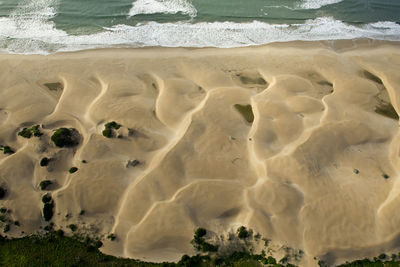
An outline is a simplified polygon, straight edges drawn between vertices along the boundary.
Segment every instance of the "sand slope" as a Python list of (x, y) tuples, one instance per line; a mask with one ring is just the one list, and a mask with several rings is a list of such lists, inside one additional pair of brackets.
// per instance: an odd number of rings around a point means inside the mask
[[(0, 204), (13, 210), (12, 217), (21, 223), (20, 227), (12, 227), (10, 235), (17, 236), (36, 231), (43, 225), (40, 181), (48, 179), (54, 182), (49, 189), (55, 202), (54, 224), (64, 229), (74, 222), (82, 232), (103, 236), (113, 232), (117, 237), (116, 241), (105, 241), (104, 253), (155, 261), (177, 260), (184, 254), (194, 254), (190, 241), (195, 228), (201, 226), (219, 235), (245, 225), (280, 244), (304, 250), (305, 256), (299, 265), (310, 266), (317, 264), (312, 258), (317, 256), (332, 264), (360, 257), (399, 250), (400, 198), (399, 171), (400, 135), (395, 110), (400, 111), (400, 49), (397, 44), (363, 45), (356, 49), (333, 50), (320, 43), (307, 44), (293, 43), (253, 48), (227, 49), (172, 49), (102, 50), (42, 56), (0, 55), (0, 144), (12, 147), (16, 153), (9, 155), (0, 154), (0, 184), (7, 188), (7, 195)], [(57, 148), (50, 140), (51, 132), (60, 127), (74, 127), (83, 138), (77, 148)], [(25, 139), (17, 135), (21, 128), (41, 124), (44, 136)], [(102, 134), (104, 123), (115, 121), (123, 125), (116, 133), (120, 138), (105, 138)], [(255, 120), (249, 121), (234, 107), (251, 105)], [(41, 167), (38, 162), (45, 156), (53, 159), (47, 167)], [(46, 83), (59, 83), (55, 90), (50, 90)], [(79, 167), (76, 173), (67, 173), (71, 166)], [(141, 162), (136, 166), (128, 164), (134, 160)]]

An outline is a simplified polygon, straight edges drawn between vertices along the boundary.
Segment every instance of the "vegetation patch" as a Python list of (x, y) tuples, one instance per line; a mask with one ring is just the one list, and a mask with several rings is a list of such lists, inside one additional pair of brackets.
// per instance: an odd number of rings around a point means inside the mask
[(53, 185), (53, 182), (49, 180), (45, 180), (40, 182), (39, 186), (41, 190), (46, 190), (52, 183)]
[(43, 216), (45, 220), (46, 221), (50, 221), (53, 216), (54, 202), (55, 201), (49, 201), (51, 202), (44, 203), (43, 212)]
[[(58, 230), (54, 231), (51, 223), (48, 228), (49, 232), (43, 235), (31, 235), (20, 238), (8, 239), (0, 236), (0, 265), (3, 266), (139, 266), (143, 267), (150, 266), (161, 266), (165, 267), (174, 266), (197, 266), (201, 267), (214, 266), (252, 266), (272, 266), (276, 267), (285, 266), (296, 266), (290, 263), (290, 256), (285, 256), (279, 261), (273, 257), (268, 255), (263, 251), (259, 254), (255, 254), (249, 249), (245, 249), (241, 251), (235, 251), (227, 255), (222, 255), (215, 252), (209, 252), (205, 254), (199, 254), (191, 256), (184, 254), (178, 263), (156, 263), (144, 262), (132, 259), (125, 259), (107, 255), (101, 253), (98, 249), (102, 244), (101, 240), (82, 237), (75, 234), (73, 237), (67, 237), (62, 230)], [(368, 259), (358, 260), (340, 265), (339, 267), (380, 266), (399, 266), (398, 255), (394, 254), (390, 257), (385, 254), (381, 254), (372, 260)], [(203, 228), (198, 228), (194, 235), (194, 239), (205, 238), (207, 231)], [(319, 266), (327, 266), (322, 260), (318, 261)]]
[(198, 228), (195, 232), (193, 240), (191, 242), (195, 249), (202, 252), (215, 252), (218, 250), (218, 246), (206, 242), (204, 236), (206, 236), (207, 232), (204, 228)]
[(41, 133), (39, 129), (39, 125), (35, 125), (30, 128), (23, 128), (17, 135), (28, 139), (32, 137), (32, 135), (36, 137), (39, 137), (43, 135), (43, 133)]
[(71, 173), (71, 174), (76, 172), (77, 170), (78, 172), (78, 168), (76, 167), (72, 167), (69, 169), (69, 173)]
[(252, 106), (250, 105), (245, 105), (235, 104), (234, 106), (238, 112), (242, 115), (245, 120), (250, 123), (253, 123), (254, 119), (254, 115), (252, 110)]
[(57, 147), (72, 147), (78, 145), (80, 140), (80, 136), (78, 131), (76, 129), (72, 128), (68, 129), (69, 128), (58, 128), (51, 137), (51, 139)]
[(2, 199), (6, 196), (7, 190), (2, 186), (0, 186), (0, 199)]
[(237, 234), (240, 239), (245, 239), (249, 237), (250, 235), (249, 231), (245, 228), (247, 227), (242, 226), (237, 229)]
[(13, 154), (14, 152), (14, 151), (11, 147), (7, 146), (0, 146), (0, 150), (2, 150), (4, 154)]
[(40, 162), (40, 166), (45, 167), (46, 165), (47, 167), (50, 160), (49, 158), (45, 157), (43, 158), (42, 158)]
[(117, 130), (122, 126), (114, 121), (110, 122), (105, 124), (105, 128), (102, 133), (104, 137), (111, 138), (115, 137), (115, 130)]
[(44, 196), (43, 194), (42, 201), (44, 203), (50, 203), (52, 200), (52, 198), (50, 194), (45, 194)]
[(176, 264), (170, 263), (161, 264), (151, 263), (146, 263), (131, 259), (125, 259), (107, 255), (101, 253), (95, 245), (93, 240), (80, 241), (75, 237), (65, 237), (61, 229), (57, 231), (52, 231), (45, 235), (33, 235), (15, 239), (10, 239), (0, 238), (0, 265), (3, 266), (144, 266), (176, 266)]
[(106, 237), (112, 241), (114, 241), (116, 239), (116, 235), (112, 233), (110, 234)]
[(77, 226), (75, 224), (71, 224), (66, 227), (68, 228), (73, 232), (75, 232), (77, 230)]

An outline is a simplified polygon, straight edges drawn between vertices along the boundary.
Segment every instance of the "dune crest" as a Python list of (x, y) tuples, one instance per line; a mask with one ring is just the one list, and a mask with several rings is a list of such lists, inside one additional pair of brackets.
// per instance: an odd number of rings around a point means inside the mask
[[(329, 264), (399, 250), (400, 218), (397, 211), (400, 206), (398, 175), (400, 171), (399, 153), (400, 149), (399, 115), (400, 107), (400, 50), (398, 44), (385, 44), (335, 51), (320, 43), (230, 49), (138, 49), (100, 50), (40, 56), (0, 55), (2, 70), (0, 74), (0, 145), (10, 147), (14, 153), (0, 155), (0, 184), (7, 192), (0, 205), (12, 209), (12, 219), (20, 221), (21, 227), (11, 227), (10, 236), (32, 233), (47, 224), (42, 217), (42, 196), (47, 193), (54, 199), (54, 213), (52, 220), (57, 228), (67, 229), (72, 224), (77, 226), (77, 232), (105, 237), (111, 233), (117, 237), (113, 241), (105, 239), (102, 251), (114, 255), (153, 261), (177, 261), (182, 255), (195, 253), (190, 243), (196, 227), (203, 227), (218, 235), (234, 231), (243, 224), (279, 244), (303, 250), (305, 255), (297, 264), (303, 266), (315, 266), (314, 256), (323, 259)], [(68, 147), (56, 147), (50, 138), (55, 130), (62, 127), (76, 129), (80, 134), (79, 144)], [(42, 135), (25, 138), (17, 133), (38, 124)], [(45, 166), (41, 166), (43, 157), (50, 159)], [(41, 181), (51, 181), (44, 190)]]

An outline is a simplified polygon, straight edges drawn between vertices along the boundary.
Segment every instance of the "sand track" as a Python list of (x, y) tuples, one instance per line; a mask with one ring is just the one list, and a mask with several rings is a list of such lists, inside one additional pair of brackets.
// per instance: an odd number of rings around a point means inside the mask
[[(182, 255), (195, 253), (190, 243), (195, 228), (201, 226), (219, 235), (245, 225), (280, 244), (304, 250), (305, 256), (297, 265), (315, 266), (315, 255), (332, 264), (370, 255), (400, 250), (399, 233), (400, 216), (397, 211), (400, 205), (398, 174), (400, 170), (400, 137), (397, 112), (400, 108), (400, 51), (397, 45), (363, 46), (357, 49), (334, 51), (318, 43), (235, 49), (203, 49), (195, 50), (173, 49), (102, 50), (43, 56), (0, 55), (0, 62), (5, 70), (0, 76), (0, 145), (8, 145), (16, 152), (11, 155), (0, 155), (0, 183), (8, 192), (0, 205), (13, 209), (12, 218), (20, 221), (21, 227), (12, 227), (10, 236), (33, 232), (46, 225), (41, 216), (43, 191), (37, 186), (42, 180), (50, 180), (54, 183), (48, 190), (55, 202), (54, 224), (64, 229), (70, 224), (77, 224), (79, 232), (104, 237), (113, 232), (118, 238), (114, 241), (106, 241), (102, 251), (115, 255), (155, 261), (178, 260)], [(51, 132), (60, 127), (74, 127), (81, 135), (81, 143), (76, 148), (57, 148), (50, 141)], [(21, 128), (40, 124), (44, 136), (25, 139), (16, 135)], [(102, 136), (105, 123), (115, 121), (122, 125), (113, 139)], [(40, 159), (46, 156), (53, 159), (47, 167), (38, 166)], [(76, 173), (67, 173), (71, 166), (79, 167)], [(18, 68), (11, 70), (13, 61), (18, 62)], [(132, 165), (133, 160), (139, 160), (139, 165)]]

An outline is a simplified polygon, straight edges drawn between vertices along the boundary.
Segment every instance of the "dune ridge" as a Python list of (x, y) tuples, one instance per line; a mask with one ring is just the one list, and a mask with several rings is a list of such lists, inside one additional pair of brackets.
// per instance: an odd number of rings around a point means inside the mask
[[(7, 235), (18, 236), (34, 232), (48, 224), (42, 218), (42, 195), (50, 193), (55, 204), (53, 220), (55, 227), (69, 231), (67, 225), (76, 224), (78, 233), (104, 237), (103, 253), (152, 261), (178, 261), (183, 254), (195, 254), (190, 242), (196, 227), (204, 227), (216, 236), (229, 233), (244, 225), (276, 243), (276, 253), (283, 246), (304, 250), (304, 257), (295, 263), (301, 266), (316, 266), (315, 256), (332, 265), (385, 252), (399, 252), (399, 217), (396, 211), (400, 204), (398, 179), (400, 142), (398, 115), (400, 99), (400, 51), (398, 43), (358, 44), (317, 42), (276, 44), (259, 47), (227, 49), (181, 49), (177, 48), (109, 49), (47, 55), (0, 55), (0, 145), (12, 147), (14, 154), (0, 154), (0, 185), (8, 190), (0, 205), (12, 209), (11, 217), (21, 223), (20, 227), (12, 226)], [(76, 128), (82, 138), (78, 146), (60, 148), (51, 143), (50, 136), (59, 127)], [(17, 135), (22, 128), (40, 124), (41, 136), (27, 139)], [(106, 123), (114, 121), (121, 125), (110, 139), (102, 135)], [(46, 190), (41, 190), (39, 183), (47, 179), (53, 182)], [(48, 166), (40, 166), (39, 162), (44, 156), (50, 159)], [(104, 238), (111, 232), (117, 237), (113, 242)], [(78, 172), (68, 173), (70, 167), (78, 167)]]

